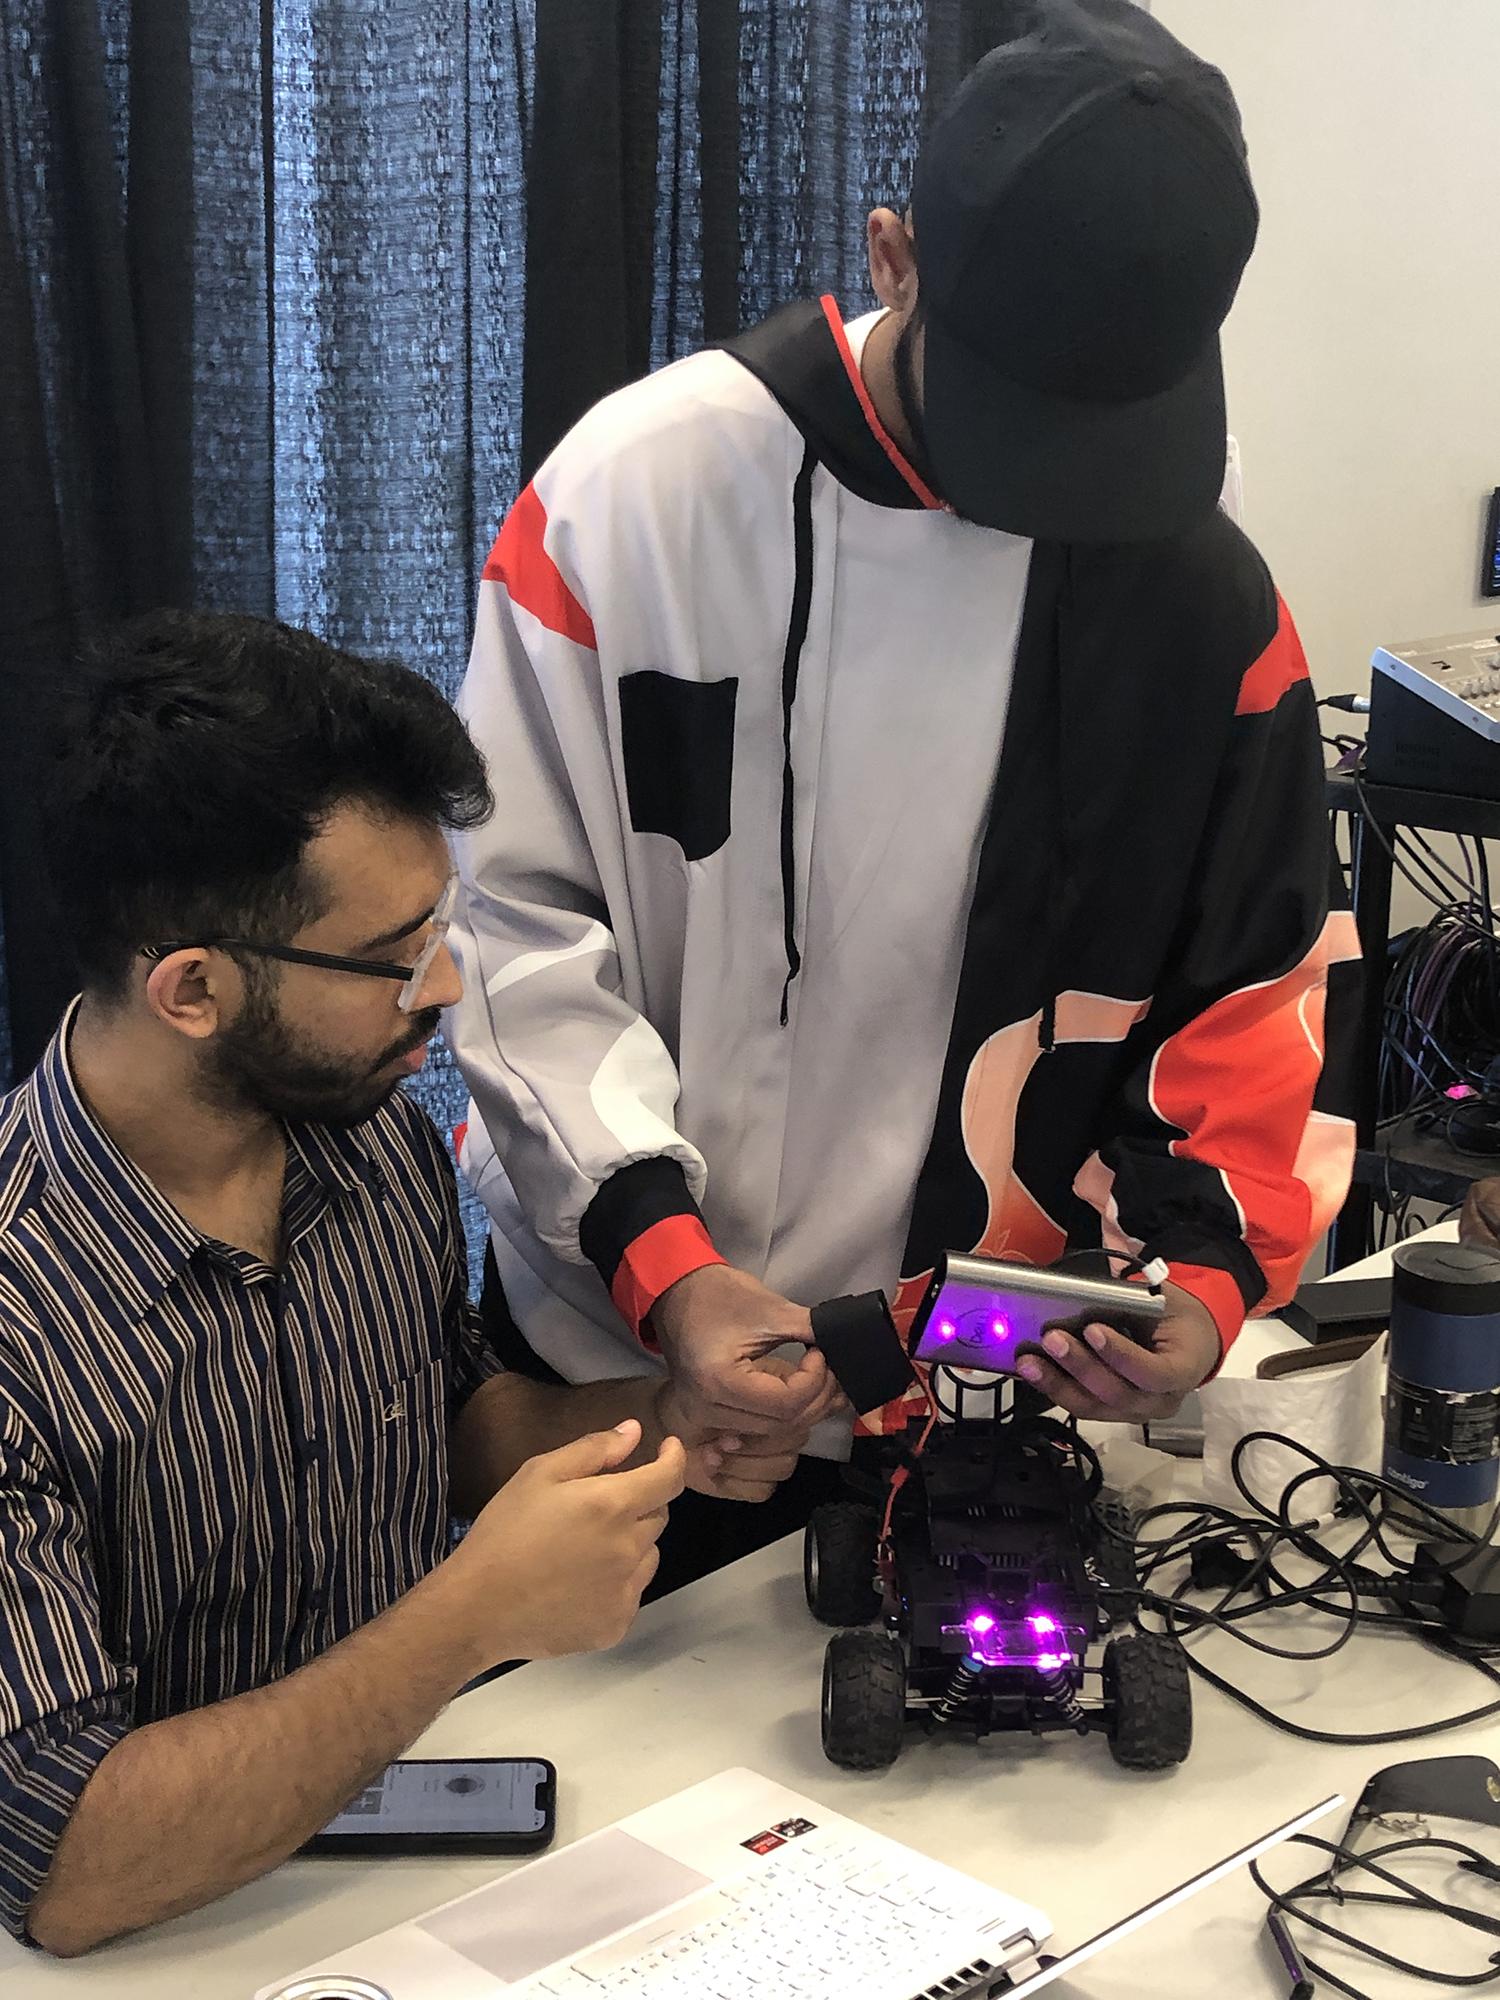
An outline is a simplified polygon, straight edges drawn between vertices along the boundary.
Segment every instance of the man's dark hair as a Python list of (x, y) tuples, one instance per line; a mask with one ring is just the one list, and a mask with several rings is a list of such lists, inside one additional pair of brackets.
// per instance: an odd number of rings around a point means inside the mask
[(302, 868), (303, 851), (337, 805), (357, 801), (378, 813), (461, 830), (481, 824), (493, 807), (483, 759), (439, 690), (400, 664), (360, 659), (286, 625), (246, 616), (161, 612), (117, 629), (91, 648), (66, 714), (47, 794), (48, 848), (56, 892), (86, 989), (117, 997), (142, 945), (230, 934), (282, 943), (319, 914), (318, 889)]

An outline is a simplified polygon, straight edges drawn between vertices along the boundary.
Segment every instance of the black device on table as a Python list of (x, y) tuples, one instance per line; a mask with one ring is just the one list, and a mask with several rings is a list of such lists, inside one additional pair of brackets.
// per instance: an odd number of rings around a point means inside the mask
[(556, 1773), (552, 1763), (540, 1758), (482, 1758), (445, 1760), (399, 1760), (391, 1765), (300, 1851), (312, 1855), (387, 1855), (446, 1853), (531, 1854), (551, 1844), (556, 1821)]
[[(804, 1578), (809, 1608), (821, 1622), (838, 1627), (824, 1654), (822, 1741), (830, 1760), (851, 1769), (881, 1769), (899, 1756), (909, 1723), (981, 1736), (997, 1730), (1103, 1732), (1118, 1762), (1137, 1769), (1165, 1769), (1186, 1757), (1192, 1738), (1191, 1692), (1181, 1650), (1171, 1639), (1130, 1629), (1135, 1573), (1128, 1514), (1102, 1499), (1098, 1461), (1071, 1426), (1047, 1414), (1046, 1398), (1013, 1375), (1016, 1362), (1050, 1330), (1102, 1321), (1145, 1343), (1166, 1305), (1155, 1287), (953, 1254), (941, 1261), (908, 1335), (913, 1355), (928, 1365), (933, 1410), (884, 1440), (886, 1470), (864, 1493), (851, 1470), (851, 1497), (816, 1509), (805, 1539)], [(887, 1312), (882, 1334), (873, 1306), (865, 1307), (866, 1334), (890, 1361), (883, 1386), (899, 1391), (913, 1371)], [(979, 1376), (996, 1390), (986, 1413), (969, 1417), (963, 1399)], [(862, 1411), (876, 1404), (850, 1395)]]
[(1384, 1333), (1389, 1325), (1393, 1285), (1389, 1275), (1378, 1278), (1354, 1279), (1328, 1278), (1303, 1285), (1279, 1315), (1291, 1329), (1314, 1344)]

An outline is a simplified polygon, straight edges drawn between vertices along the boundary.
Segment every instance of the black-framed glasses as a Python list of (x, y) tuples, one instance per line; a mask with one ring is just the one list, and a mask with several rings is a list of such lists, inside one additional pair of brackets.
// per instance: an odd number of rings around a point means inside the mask
[(416, 960), (409, 965), (393, 962), (357, 959), (303, 948), (224, 935), (178, 940), (142, 947), (140, 955), (156, 963), (178, 950), (218, 948), (247, 951), (261, 957), (327, 970), (401, 981), (403, 990), (397, 997), (398, 1009), (408, 1014), (416, 1009), (431, 967), (449, 932), (457, 902), (458, 882), (456, 874), (449, 879), (428, 921), (428, 935)]

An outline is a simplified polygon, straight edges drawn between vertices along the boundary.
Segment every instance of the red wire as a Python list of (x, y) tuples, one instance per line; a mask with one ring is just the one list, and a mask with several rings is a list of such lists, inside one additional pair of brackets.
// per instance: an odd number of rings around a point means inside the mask
[[(908, 1481), (913, 1465), (907, 1464), (898, 1467), (893, 1474), (888, 1491), (888, 1498), (879, 1538), (882, 1547), (889, 1541), (896, 1496)], [(918, 1380), (928, 1412), (927, 1421), (912, 1454), (913, 1463), (922, 1455), (938, 1418), (938, 1410), (929, 1388), (925, 1375), (919, 1374)]]

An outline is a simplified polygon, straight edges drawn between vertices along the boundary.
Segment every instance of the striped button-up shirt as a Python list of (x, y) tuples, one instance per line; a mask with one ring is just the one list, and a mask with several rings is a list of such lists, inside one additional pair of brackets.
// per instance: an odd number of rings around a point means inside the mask
[(289, 1126), (280, 1269), (200, 1234), (116, 1148), (89, 1113), (68, 1066), (66, 1025), (31, 1078), (0, 1101), (0, 1921), (17, 1936), (77, 1797), (106, 1752), (132, 1727), (257, 1688), (301, 1666), (400, 1597), (442, 1558), (447, 1537), (447, 1426), (468, 1395), (495, 1369), (470, 1316), (456, 1195), (447, 1156), (422, 1114), (400, 1094), (355, 1131)]

